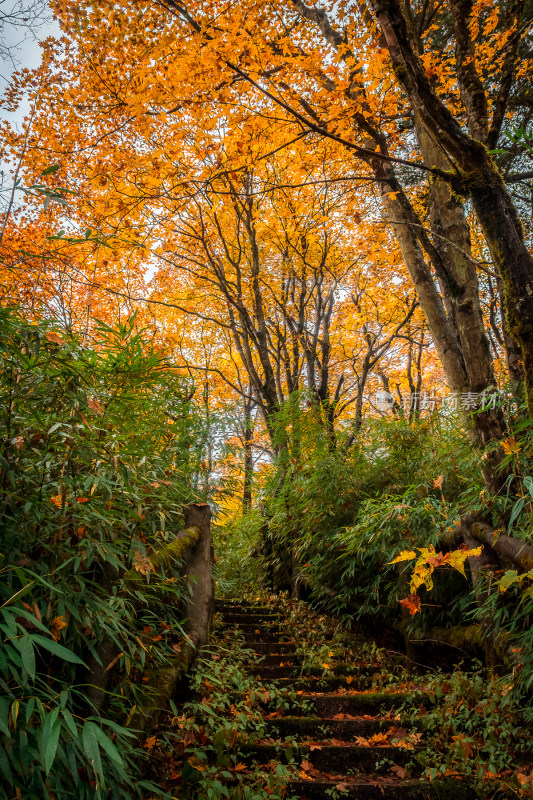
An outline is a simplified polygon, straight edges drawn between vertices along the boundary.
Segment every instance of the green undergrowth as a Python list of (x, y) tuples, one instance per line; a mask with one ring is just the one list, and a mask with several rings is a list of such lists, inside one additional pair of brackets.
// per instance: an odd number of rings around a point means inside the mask
[[(246, 667), (258, 659), (246, 646), (243, 637), (233, 629), (225, 630), (219, 619), (215, 619), (213, 642), (196, 665), (190, 677), (189, 688), (192, 698), (179, 708), (173, 705), (174, 716), (168, 718), (168, 724), (147, 740), (145, 746), (152, 754), (152, 778), (157, 777), (171, 794), (181, 800), (217, 800), (224, 797), (233, 800), (292, 800), (285, 787), (290, 774), (290, 766), (277, 762), (265, 767), (248, 767), (243, 763), (240, 745), (264, 739), (267, 733), (266, 713), (287, 713), (296, 699), (296, 692), (281, 693), (276, 687), (249, 674)], [(284, 749), (294, 746), (294, 742), (287, 740)]]
[[(418, 607), (409, 606), (414, 562), (394, 563), (400, 552), (420, 553), (424, 548), (448, 554), (452, 535), (461, 519), (478, 519), (528, 544), (533, 520), (533, 443), (531, 422), (504, 391), (501, 410), (509, 426), (502, 466), (509, 476), (497, 494), (489, 494), (480, 468), (485, 456), (468, 437), (462, 417), (434, 413), (420, 419), (368, 419), (349, 448), (340, 430), (334, 446), (313, 414), (302, 406), (295, 425), (296, 404), (282, 408), (276, 421), (280, 445), (279, 455), (257, 483), (255, 506), (248, 514), (221, 520), (215, 535), (218, 591), (230, 598), (259, 587), (299, 594), (325, 613), (339, 616), (349, 625), (363, 624), (370, 630), (392, 631), (399, 641), (409, 639), (424, 661), (433, 655), (436, 667), (459, 658), (486, 658), (503, 672), (514, 673), (512, 694), (530, 722), (533, 718), (533, 573), (517, 571), (502, 561), (486, 572), (484, 591), (474, 589), (468, 561), (463, 572), (448, 565), (435, 570), (417, 589)], [(491, 642), (498, 644), (491, 655)]]
[[(162, 559), (158, 555), (183, 525), (183, 510), (192, 500), (203, 499), (195, 490), (202, 456), (195, 443), (201, 438), (202, 424), (190, 401), (190, 386), (177, 377), (168, 359), (153, 349), (134, 317), (114, 328), (101, 324), (95, 330), (92, 345), (45, 322), (26, 321), (14, 312), (0, 308), (0, 800), (67, 800), (124, 800), (157, 794), (157, 787), (140, 779), (143, 755), (135, 726), (144, 706), (151, 707), (150, 677), (173, 662), (182, 635), (186, 589), (179, 557)], [(103, 700), (91, 691), (95, 684), (102, 688)]]
[[(389, 740), (367, 740), (366, 745), (394, 744), (412, 751), (405, 767), (405, 779), (420, 777), (426, 779), (459, 778), (474, 785), (480, 798), (530, 797), (533, 783), (531, 743), (524, 720), (513, 701), (509, 681), (493, 678), (480, 666), (468, 672), (457, 667), (451, 671), (420, 674), (410, 669), (407, 659), (377, 646), (367, 635), (347, 630), (336, 618), (314, 611), (306, 604), (286, 597), (248, 594), (249, 603), (269, 606), (273, 613), (282, 613), (284, 636), (294, 642), (302, 676), (326, 677), (346, 674), (354, 680), (335, 690), (335, 694), (356, 693), (405, 694), (404, 703), (392, 709), (383, 703), (384, 731), (389, 731)], [(290, 716), (298, 705), (300, 714), (313, 716), (315, 712), (302, 706), (302, 691), (283, 691), (249, 674), (248, 666), (258, 661), (237, 631), (224, 628), (218, 620), (212, 645), (193, 670), (190, 686), (192, 696), (145, 744), (152, 752), (152, 777), (163, 776), (164, 789), (181, 800), (228, 798), (238, 800), (288, 799), (286, 784), (296, 768), (296, 742), (290, 737), (276, 737), (281, 760), (264, 767), (246, 766), (240, 747), (268, 739), (267, 716)], [(358, 737), (357, 744), (365, 746), (365, 737)], [(358, 682), (361, 675), (369, 679), (362, 685)]]
[(417, 756), (417, 761), (430, 779), (446, 775), (457, 775), (471, 780), (478, 789), (481, 797), (533, 797), (533, 749), (530, 729), (511, 698), (509, 679), (494, 678), (481, 668), (465, 672), (458, 669), (449, 674), (438, 674), (426, 678), (423, 687), (415, 688), (402, 709), (403, 720), (421, 732), (425, 747)]

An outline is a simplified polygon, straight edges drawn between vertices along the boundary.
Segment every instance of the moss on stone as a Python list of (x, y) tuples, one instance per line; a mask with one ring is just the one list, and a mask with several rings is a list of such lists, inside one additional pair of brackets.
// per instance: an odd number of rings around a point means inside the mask
[[(196, 525), (184, 530), (180, 531), (174, 539), (160, 548), (154, 553), (150, 555), (150, 560), (153, 566), (156, 571), (170, 571), (174, 567), (176, 563), (184, 559), (188, 551), (197, 544), (201, 533), (200, 529)], [(147, 582), (147, 578), (133, 568), (124, 574), (124, 587), (131, 590)]]

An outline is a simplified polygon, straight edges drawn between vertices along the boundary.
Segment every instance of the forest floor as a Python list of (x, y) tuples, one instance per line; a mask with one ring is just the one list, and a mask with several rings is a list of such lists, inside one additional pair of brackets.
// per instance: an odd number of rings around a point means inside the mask
[(224, 797), (246, 800), (317, 800), (346, 797), (360, 800), (487, 797), (533, 797), (533, 773), (530, 737), (517, 712), (506, 704), (506, 686), (481, 668), (426, 672), (413, 668), (405, 657), (377, 646), (366, 634), (349, 632), (335, 619), (313, 612), (306, 604), (279, 597), (261, 596), (238, 603), (218, 602), (212, 644), (189, 678), (188, 697), (145, 743), (152, 756), (150, 778), (181, 800), (217, 800)]

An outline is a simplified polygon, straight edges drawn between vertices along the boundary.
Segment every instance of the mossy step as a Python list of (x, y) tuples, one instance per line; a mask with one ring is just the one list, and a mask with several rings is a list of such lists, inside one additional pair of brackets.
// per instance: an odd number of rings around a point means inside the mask
[(292, 656), (295, 652), (296, 648), (295, 644), (272, 641), (268, 642), (256, 643), (253, 644), (253, 649), (256, 655), (260, 655), (275, 656), (279, 655), (284, 656)]
[[(296, 795), (304, 800), (327, 800), (337, 796), (343, 800), (475, 800), (478, 796), (471, 786), (458, 780), (452, 779), (435, 780), (431, 782), (412, 780), (395, 780), (376, 775), (369, 780), (369, 776), (355, 781), (351, 778), (347, 778), (344, 783), (342, 777), (335, 780), (298, 780), (290, 781), (287, 786), (288, 795)], [(335, 789), (339, 784), (347, 788), (342, 791)]]
[(262, 670), (260, 664), (250, 671), (264, 682), (273, 683), (280, 691), (285, 689), (306, 692), (330, 692), (341, 688), (352, 691), (357, 691), (369, 688), (373, 680), (372, 676), (363, 676), (351, 677), (326, 675), (322, 676), (310, 676), (300, 675), (298, 669), (287, 667), (266, 667)]
[(248, 628), (240, 627), (227, 628), (226, 630), (238, 630), (244, 638), (247, 647), (253, 648), (257, 644), (269, 644), (275, 642), (280, 642), (284, 644), (295, 644), (294, 639), (289, 637), (289, 635), (280, 630), (278, 626), (270, 628), (266, 626), (251, 626)]
[(273, 607), (254, 604), (247, 604), (244, 602), (236, 604), (234, 603), (228, 603), (219, 601), (215, 601), (215, 611), (220, 612), (252, 613), (271, 613), (274, 611), (278, 613)]
[(239, 625), (237, 626), (249, 625), (280, 624), (282, 620), (281, 615), (271, 614), (235, 614), (223, 613), (219, 615), (224, 625), (229, 626)]
[(393, 726), (391, 720), (377, 717), (357, 717), (349, 719), (332, 719), (316, 716), (285, 716), (268, 721), (268, 728), (280, 736), (289, 736), (301, 738), (310, 738), (317, 740), (332, 738), (347, 740), (356, 736), (370, 736), (383, 730), (387, 730)]
[(259, 678), (264, 681), (274, 682), (280, 679), (289, 679), (296, 680), (300, 675), (300, 668), (298, 665), (288, 664), (281, 666), (280, 664), (274, 665), (266, 665), (261, 662), (258, 662), (249, 668), (249, 673)]
[[(323, 677), (333, 676), (344, 679), (348, 677), (348, 684), (352, 678), (374, 678), (380, 675), (381, 670), (376, 666), (362, 666), (355, 664), (339, 663), (323, 667), (317, 666), (313, 668), (306, 668), (304, 676), (314, 677), (318, 676)], [(293, 649), (280, 652), (272, 649), (263, 656), (256, 666), (257, 668), (262, 667), (293, 667), (298, 668), (297, 674), (301, 675), (302, 656), (294, 654), (294, 644)], [(256, 650), (259, 656), (263, 655)]]
[(281, 631), (280, 621), (278, 617), (273, 618), (259, 618), (255, 620), (249, 617), (243, 617), (243, 619), (238, 621), (224, 617), (222, 619), (223, 627), (237, 628), (245, 632), (253, 632), (263, 630), (267, 630), (268, 632)]
[(361, 746), (349, 743), (343, 745), (337, 744), (310, 745), (302, 744), (276, 743), (268, 743), (244, 745), (239, 746), (240, 757), (246, 764), (254, 763), (265, 764), (271, 762), (289, 763), (294, 760), (298, 766), (303, 760), (311, 765), (313, 769), (323, 772), (344, 774), (354, 770), (377, 773), (390, 770), (391, 765), (403, 766), (412, 758), (412, 750), (388, 745), (380, 746)]
[(286, 653), (276, 652), (272, 652), (268, 654), (256, 654), (259, 660), (258, 662), (258, 666), (267, 667), (273, 667), (286, 666), (289, 664), (294, 667), (300, 669), (301, 661), (301, 657), (293, 655), (295, 653), (291, 651)]
[(328, 718), (340, 713), (356, 716), (367, 714), (376, 715), (381, 713), (382, 709), (386, 712), (396, 709), (403, 704), (408, 696), (408, 693), (395, 693), (373, 692), (371, 693), (319, 694), (301, 693), (293, 700), (287, 696), (287, 706), (286, 710), (295, 716), (299, 716), (298, 711), (300, 704), (304, 704), (306, 717), (310, 713)]

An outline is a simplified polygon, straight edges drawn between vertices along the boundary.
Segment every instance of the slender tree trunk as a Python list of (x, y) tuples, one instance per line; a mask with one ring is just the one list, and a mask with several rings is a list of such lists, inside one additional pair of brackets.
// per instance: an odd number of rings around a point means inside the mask
[(431, 271), (426, 261), (416, 231), (419, 220), (413, 218), (406, 204), (407, 200), (400, 189), (396, 179), (391, 173), (392, 169), (381, 161), (374, 164), (375, 174), (380, 180), (384, 209), (390, 221), (404, 261), (414, 286), (431, 335), (447, 378), (450, 389), (454, 392), (467, 392), (468, 381), (463, 356), (458, 338), (450, 323), (441, 297), (435, 285)]
[(252, 399), (246, 398), (244, 405), (243, 434), (244, 446), (244, 478), (242, 507), (243, 515), (250, 511), (252, 504), (253, 463), (252, 439), (253, 431), (252, 408)]

